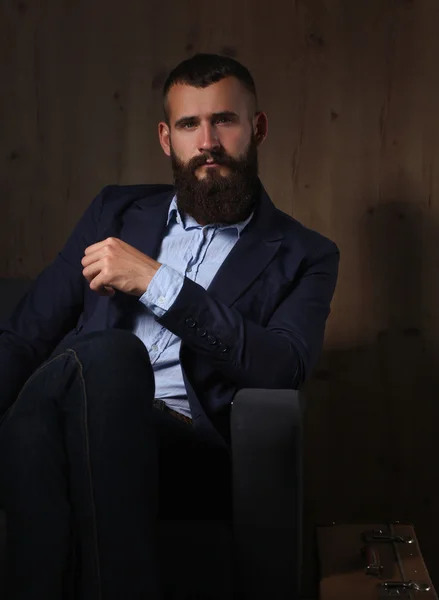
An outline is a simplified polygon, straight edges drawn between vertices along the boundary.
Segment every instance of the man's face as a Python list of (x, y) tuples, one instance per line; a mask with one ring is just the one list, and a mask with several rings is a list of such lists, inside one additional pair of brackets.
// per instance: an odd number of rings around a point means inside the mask
[[(255, 114), (254, 99), (236, 78), (228, 77), (205, 88), (196, 88), (188, 85), (176, 84), (169, 91), (167, 101), (169, 128), (162, 122), (159, 127), (160, 140), (165, 151), (171, 158), (180, 210), (192, 215), (200, 224), (217, 223), (234, 223), (245, 219), (252, 210), (258, 185), (257, 136), (259, 115)], [(260, 142), (265, 135), (259, 135)]]

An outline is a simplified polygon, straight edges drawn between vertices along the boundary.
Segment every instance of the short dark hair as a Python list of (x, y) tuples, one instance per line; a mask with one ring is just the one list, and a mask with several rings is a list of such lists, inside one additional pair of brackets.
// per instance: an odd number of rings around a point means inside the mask
[(168, 93), (171, 87), (176, 84), (184, 84), (196, 87), (204, 88), (225, 78), (232, 76), (238, 79), (252, 96), (257, 104), (257, 98), (256, 87), (253, 78), (248, 69), (236, 60), (230, 57), (221, 55), (204, 53), (198, 53), (191, 57), (181, 62), (170, 72), (164, 84), (163, 91), (163, 106), (165, 115), (167, 122), (169, 116), (167, 112), (166, 101)]

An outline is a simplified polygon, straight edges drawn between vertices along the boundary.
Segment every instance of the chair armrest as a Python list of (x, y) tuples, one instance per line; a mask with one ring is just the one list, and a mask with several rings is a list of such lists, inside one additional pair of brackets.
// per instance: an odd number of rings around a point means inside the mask
[(237, 392), (232, 406), (231, 425), (231, 434), (233, 469), (233, 516), (235, 567), (235, 586), (238, 598), (245, 599), (295, 600), (299, 598), (302, 542), (302, 415), (304, 407), (304, 400), (299, 391), (247, 389)]

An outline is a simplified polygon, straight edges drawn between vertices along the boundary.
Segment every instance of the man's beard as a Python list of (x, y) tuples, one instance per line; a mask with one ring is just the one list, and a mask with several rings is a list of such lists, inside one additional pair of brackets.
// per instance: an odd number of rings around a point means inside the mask
[[(190, 214), (199, 224), (233, 224), (243, 221), (252, 213), (259, 191), (257, 144), (253, 134), (247, 150), (239, 159), (232, 158), (223, 151), (210, 151), (193, 158), (186, 164), (180, 161), (174, 152), (171, 144), (171, 158), (179, 210), (185, 214)], [(198, 179), (195, 173), (196, 169), (202, 165), (206, 164), (207, 159), (213, 159), (217, 164), (228, 166), (228, 173), (224, 176), (220, 175), (218, 167), (207, 168), (203, 179)]]

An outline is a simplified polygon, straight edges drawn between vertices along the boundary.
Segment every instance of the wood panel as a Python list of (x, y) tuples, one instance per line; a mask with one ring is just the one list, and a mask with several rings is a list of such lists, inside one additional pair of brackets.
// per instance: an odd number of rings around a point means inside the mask
[[(438, 229), (437, 184), (439, 175), (436, 167), (438, 120), (435, 110), (439, 97), (436, 63), (439, 49), (437, 41), (438, 5), (428, 2), (331, 3), (316, 32), (326, 52), (314, 59), (312, 82), (319, 81), (326, 93), (310, 95), (303, 126), (306, 143), (302, 151), (302, 163), (294, 191), (294, 215), (319, 229), (327, 229), (340, 246), (342, 257), (340, 280), (321, 364), (308, 388), (309, 401), (306, 442), (306, 532), (311, 530), (313, 523), (381, 518), (414, 521), (433, 576), (439, 577), (437, 547), (433, 533), (437, 527), (438, 471), (434, 463), (439, 450), (437, 438), (438, 292), (436, 273)], [(305, 557), (310, 555), (313, 542), (307, 537)], [(325, 150), (316, 156), (317, 139)]]
[(35, 276), (55, 255), (78, 217), (103, 184), (171, 181), (169, 165), (158, 146), (156, 125), (161, 116), (161, 87), (168, 70), (195, 51), (213, 51), (235, 56), (251, 69), (259, 89), (260, 106), (268, 112), (271, 132), (260, 153), (261, 177), (277, 206), (337, 241), (342, 253), (340, 276), (322, 359), (307, 389), (305, 524), (305, 590), (311, 590), (315, 574), (312, 533), (315, 522), (400, 519), (414, 522), (433, 576), (439, 581), (439, 555), (435, 541), (439, 496), (437, 460), (439, 445), (436, 429), (438, 420), (439, 312), (438, 308), (439, 224), (438, 112), (439, 100), (439, 3), (435, 0), (299, 0), (262, 2), (225, 0), (219, 5), (193, 0), (132, 0), (124, 5), (110, 0), (3, 1), (0, 6), (1, 129), (0, 134), (0, 276)]

